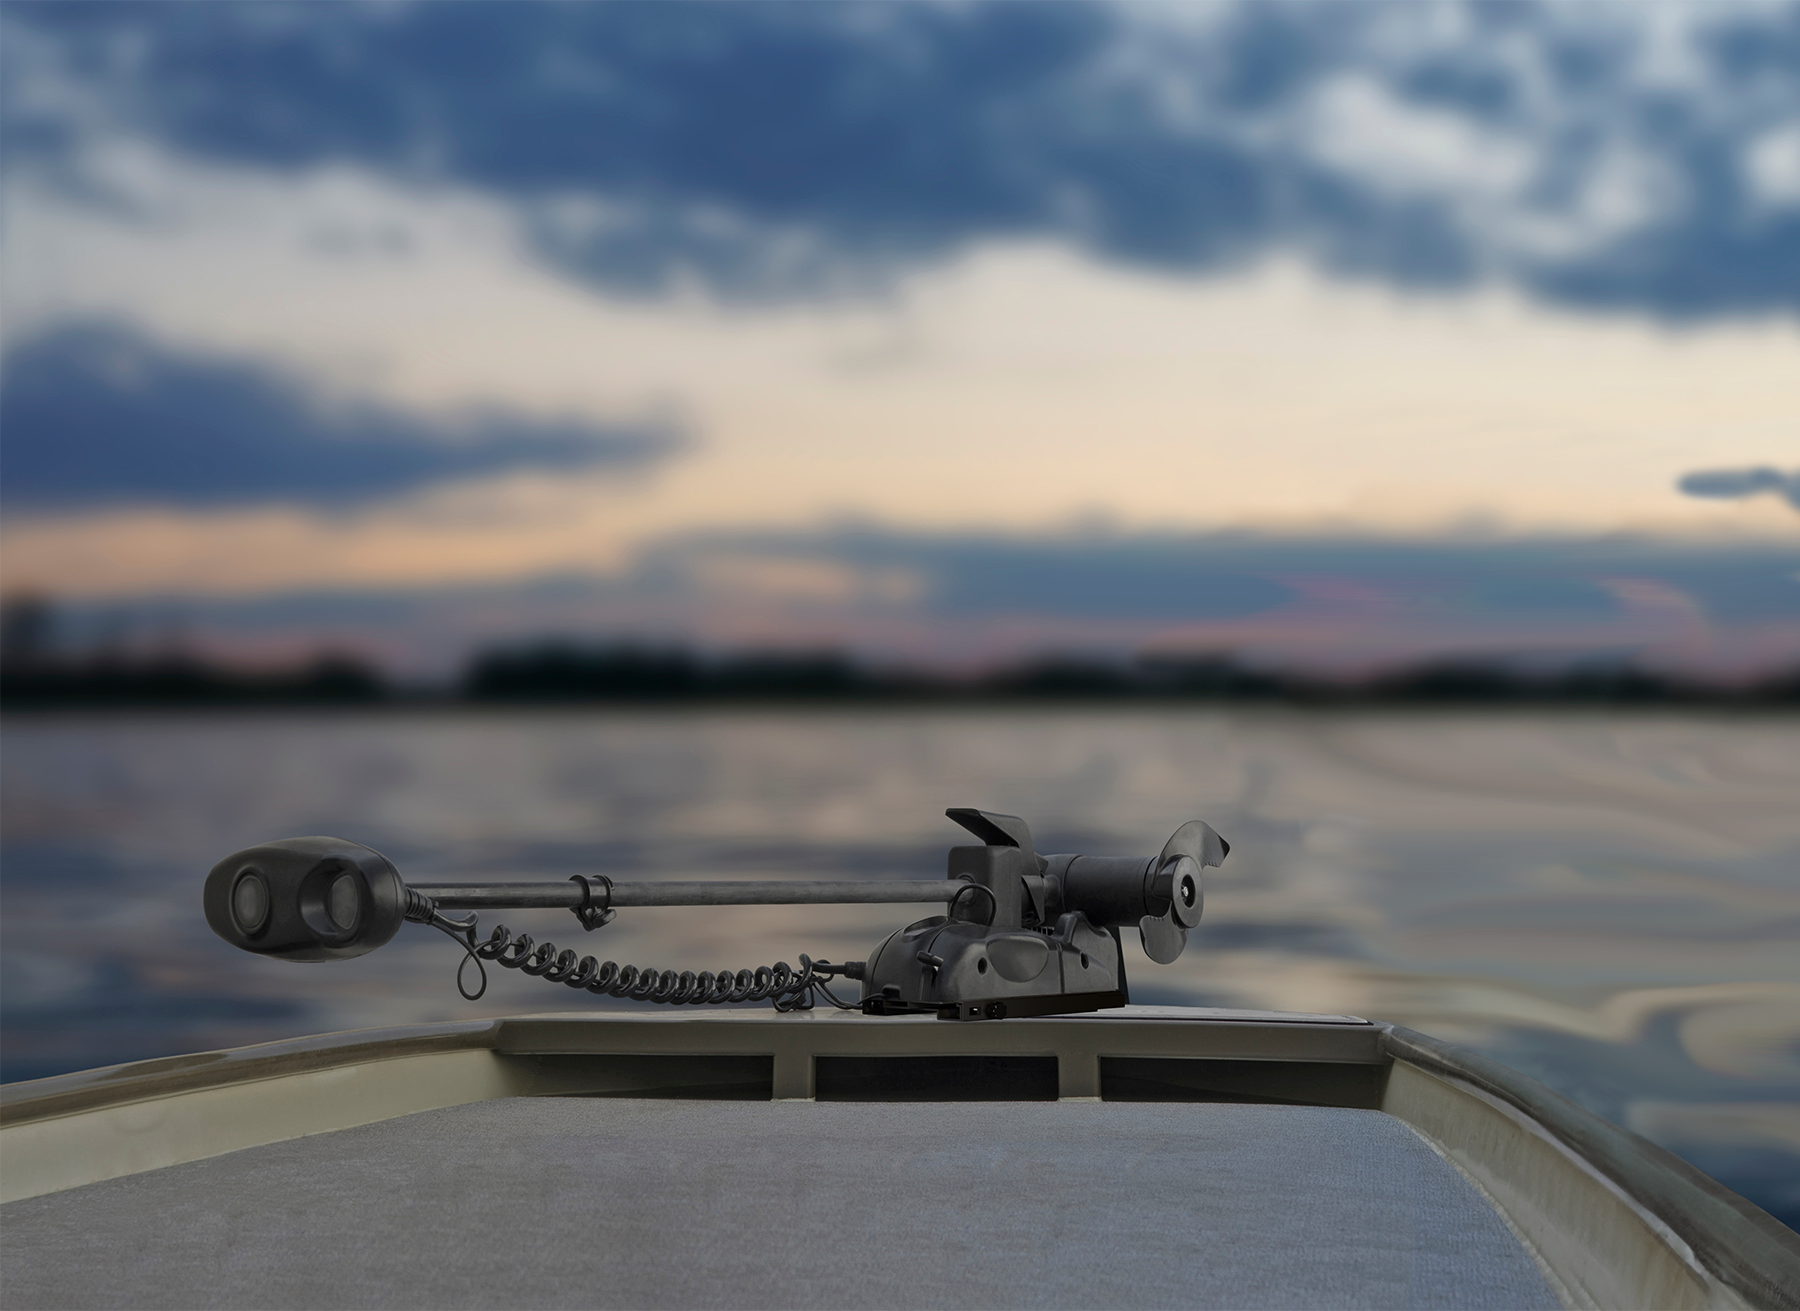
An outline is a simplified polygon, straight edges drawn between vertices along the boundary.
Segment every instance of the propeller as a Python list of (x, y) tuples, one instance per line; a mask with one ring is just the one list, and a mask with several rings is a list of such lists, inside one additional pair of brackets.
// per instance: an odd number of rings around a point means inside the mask
[(1140, 921), (1140, 939), (1146, 955), (1159, 965), (1175, 962), (1185, 947), (1189, 930), (1199, 924), (1203, 911), (1203, 866), (1221, 866), (1230, 846), (1204, 821), (1190, 821), (1179, 828), (1166, 844), (1155, 863), (1155, 872), (1150, 875), (1150, 890), (1155, 900), (1167, 900), (1167, 908), (1161, 916), (1144, 916)]

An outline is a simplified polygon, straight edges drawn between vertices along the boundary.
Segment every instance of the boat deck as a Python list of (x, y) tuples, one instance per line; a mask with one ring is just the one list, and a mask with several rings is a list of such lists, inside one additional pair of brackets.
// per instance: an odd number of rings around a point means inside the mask
[(1404, 1123), (1372, 1109), (1219, 1103), (705, 1101), (559, 1097), (497, 1099), (254, 1148), (12, 1203), (3, 1209), (5, 1301), (12, 1306), (996, 1307), (1001, 1306), (1555, 1308), (1560, 1304), (1534, 1262), (1482, 1195)]
[(1346, 1016), (1133, 1007), (1107, 1013), (964, 1024), (819, 1013), (576, 1012), (314, 1037), (0, 1085), (0, 1299), (6, 1307), (767, 1306), (1692, 1307), (1800, 1307), (1800, 1238), (1688, 1165), (1489, 1060), (1411, 1032)]

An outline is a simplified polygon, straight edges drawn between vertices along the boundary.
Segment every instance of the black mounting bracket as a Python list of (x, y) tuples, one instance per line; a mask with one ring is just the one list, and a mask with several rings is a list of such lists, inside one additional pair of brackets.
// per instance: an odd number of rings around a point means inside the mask
[[(585, 892), (582, 904), (571, 908), (585, 930), (591, 931), (601, 928), (616, 918), (617, 912), (611, 907), (612, 881), (604, 875), (573, 875), (569, 880), (579, 883)], [(596, 902), (594, 886), (596, 882), (603, 886), (600, 899)]]

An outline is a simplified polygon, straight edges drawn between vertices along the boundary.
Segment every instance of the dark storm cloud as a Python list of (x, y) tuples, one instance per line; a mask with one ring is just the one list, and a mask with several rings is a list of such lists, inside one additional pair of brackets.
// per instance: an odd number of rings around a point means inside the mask
[(1778, 494), (1796, 509), (1800, 509), (1800, 472), (1784, 472), (1769, 465), (1743, 468), (1698, 471), (1685, 475), (1678, 484), (1680, 490), (1690, 496), (1717, 499), (1740, 499), (1771, 491)]
[(196, 507), (288, 501), (328, 509), (406, 492), (435, 482), (514, 470), (641, 466), (671, 453), (672, 435), (651, 429), (603, 429), (579, 422), (547, 422), (489, 410), (455, 424), (435, 424), (375, 406), (328, 406), (289, 378), (260, 366), (174, 352), (117, 325), (83, 324), (25, 341), (8, 351), (0, 375), (0, 492), (10, 508), (43, 509), (129, 503)]
[[(1167, 14), (1089, 5), (470, 4), (376, 6), (10, 4), (15, 27), (9, 155), (47, 167), (69, 159), (89, 132), (130, 128), (211, 159), (292, 170), (334, 160), (477, 187), (519, 205), (544, 253), (571, 274), (606, 286), (653, 289), (685, 267), (724, 291), (793, 291), (870, 275), (983, 238), (1035, 235), (1072, 239), (1097, 254), (1179, 271), (1203, 271), (1273, 247), (1301, 250), (1330, 269), (1440, 286), (1498, 273), (1562, 302), (1682, 315), (1800, 308), (1800, 217), (1778, 133), (1800, 118), (1800, 8), (1706, 12), (1671, 38), (1668, 6), (1254, 4)], [(1378, 116), (1358, 125), (1351, 110), (1373, 102)]]
[[(1088, 104), (1081, 87), (1115, 23), (1105, 10), (1083, 5), (1005, 5), (979, 8), (746, 5), (470, 5), (377, 12), (345, 8), (262, 13), (211, 5), (162, 19), (125, 9), (54, 17), (72, 64), (171, 141), (200, 155), (291, 169), (346, 158), (411, 175), (449, 176), (525, 203), (541, 246), (574, 272), (611, 284), (655, 285), (676, 266), (697, 266), (724, 285), (830, 276), (859, 261), (936, 252), (970, 237), (1049, 232), (1079, 221), (1110, 251), (1197, 262), (1243, 244), (1268, 222), (1264, 180), (1250, 156), (1218, 140), (1178, 141), (1156, 130), (1127, 96)], [(129, 31), (135, 56), (124, 66), (112, 54)]]

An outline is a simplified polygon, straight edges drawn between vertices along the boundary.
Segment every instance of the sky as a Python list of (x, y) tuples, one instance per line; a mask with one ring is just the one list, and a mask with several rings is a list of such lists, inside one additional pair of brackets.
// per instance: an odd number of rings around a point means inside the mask
[(1237, 652), (1249, 659), (1354, 674), (1430, 658), (1621, 659), (1740, 679), (1800, 662), (1800, 5), (1736, 4), (489, 4), (284, 5), (0, 5), (4, 361), (0, 365), (0, 541), (6, 590), (57, 597), (73, 634), (125, 623), (240, 659), (283, 661), (329, 645), (425, 677), (449, 674), (474, 648), (546, 635), (849, 650), (867, 658), (973, 668), (1042, 653)]

